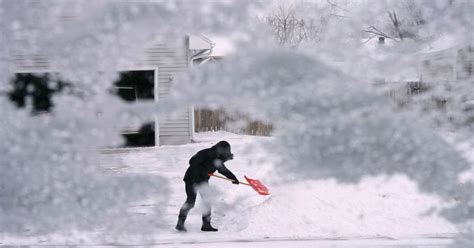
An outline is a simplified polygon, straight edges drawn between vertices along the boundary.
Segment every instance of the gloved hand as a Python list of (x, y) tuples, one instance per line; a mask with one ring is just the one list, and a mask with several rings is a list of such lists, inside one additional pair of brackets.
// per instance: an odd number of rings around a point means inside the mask
[(237, 180), (233, 180), (232, 183), (238, 185), (239, 183), (239, 181)]

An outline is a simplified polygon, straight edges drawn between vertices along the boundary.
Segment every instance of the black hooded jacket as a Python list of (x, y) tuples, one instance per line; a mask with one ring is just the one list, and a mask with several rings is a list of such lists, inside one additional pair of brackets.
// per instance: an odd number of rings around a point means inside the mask
[(209, 178), (209, 173), (214, 173), (216, 170), (228, 178), (233, 180), (238, 181), (235, 175), (229, 170), (225, 167), (224, 162), (228, 161), (233, 159), (233, 155), (231, 152), (229, 143), (225, 141), (221, 141), (217, 143), (217, 144), (210, 148), (201, 150), (192, 157), (189, 162), (190, 165), (186, 172), (183, 180), (187, 183), (197, 183), (208, 182)]

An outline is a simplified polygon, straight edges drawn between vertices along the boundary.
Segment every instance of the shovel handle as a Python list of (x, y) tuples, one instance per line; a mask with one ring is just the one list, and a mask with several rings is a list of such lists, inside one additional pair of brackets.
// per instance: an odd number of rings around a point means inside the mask
[[(222, 179), (229, 181), (234, 181), (234, 180), (226, 178), (226, 177), (221, 176), (212, 174), (212, 173), (207, 174), (210, 176), (212, 176)], [(239, 184), (247, 185), (248, 186), (252, 186), (248, 183), (239, 181)]]

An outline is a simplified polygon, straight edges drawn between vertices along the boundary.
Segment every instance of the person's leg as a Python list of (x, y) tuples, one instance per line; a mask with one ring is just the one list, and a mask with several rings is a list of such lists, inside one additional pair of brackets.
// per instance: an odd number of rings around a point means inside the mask
[(196, 192), (195, 187), (193, 184), (187, 183), (185, 185), (185, 190), (187, 197), (185, 202), (182, 206), (180, 210), (178, 218), (178, 222), (175, 228), (179, 231), (187, 231), (185, 227), (184, 226), (185, 221), (190, 210), (194, 207), (196, 199)]
[(202, 199), (203, 204), (204, 208), (202, 216), (202, 220), (203, 224), (201, 230), (204, 231), (217, 231), (219, 230), (211, 226), (211, 198), (210, 193), (209, 186), (207, 183), (203, 183), (199, 188), (199, 193)]

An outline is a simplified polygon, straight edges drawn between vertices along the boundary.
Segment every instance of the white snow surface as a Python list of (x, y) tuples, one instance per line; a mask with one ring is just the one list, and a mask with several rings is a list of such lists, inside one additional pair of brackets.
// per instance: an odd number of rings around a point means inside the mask
[[(226, 132), (211, 132), (207, 133), (196, 133), (196, 143), (177, 146), (165, 146), (154, 148), (122, 149), (103, 150), (102, 167), (118, 174), (157, 174), (169, 180), (171, 194), (162, 218), (166, 223), (153, 232), (140, 235), (114, 237), (114, 244), (153, 244), (172, 245), (179, 244), (202, 247), (211, 247), (222, 242), (235, 245), (240, 242), (257, 241), (257, 247), (290, 245), (292, 240), (302, 240), (301, 244), (316, 242), (321, 245), (332, 240), (344, 246), (343, 240), (360, 240), (362, 248), (367, 239), (380, 244), (390, 239), (403, 240), (416, 239), (428, 237), (450, 237), (457, 231), (453, 224), (437, 216), (437, 209), (449, 203), (442, 203), (437, 197), (419, 193), (414, 182), (403, 176), (391, 176), (367, 177), (358, 184), (344, 185), (332, 180), (300, 180), (296, 177), (290, 181), (280, 179), (286, 175), (277, 174), (273, 169), (274, 164), (259, 146), (273, 142), (274, 138), (231, 134)], [(235, 159), (226, 163), (228, 168), (242, 180), (244, 175), (261, 180), (270, 190), (271, 196), (261, 196), (245, 185), (235, 185), (221, 179), (211, 178), (210, 183), (213, 194), (213, 225), (220, 229), (218, 233), (204, 233), (200, 231), (201, 219), (201, 201), (199, 196), (195, 208), (191, 211), (186, 224), (188, 232), (184, 234), (174, 230), (179, 209), (185, 199), (183, 176), (188, 164), (188, 159), (197, 151), (211, 146), (222, 139), (231, 143)], [(107, 233), (97, 230), (93, 233), (79, 233), (66, 237), (59, 235), (55, 236), (23, 238), (4, 237), (3, 244), (107, 244)], [(147, 221), (147, 215), (155, 210), (156, 198), (129, 205), (129, 214)]]

